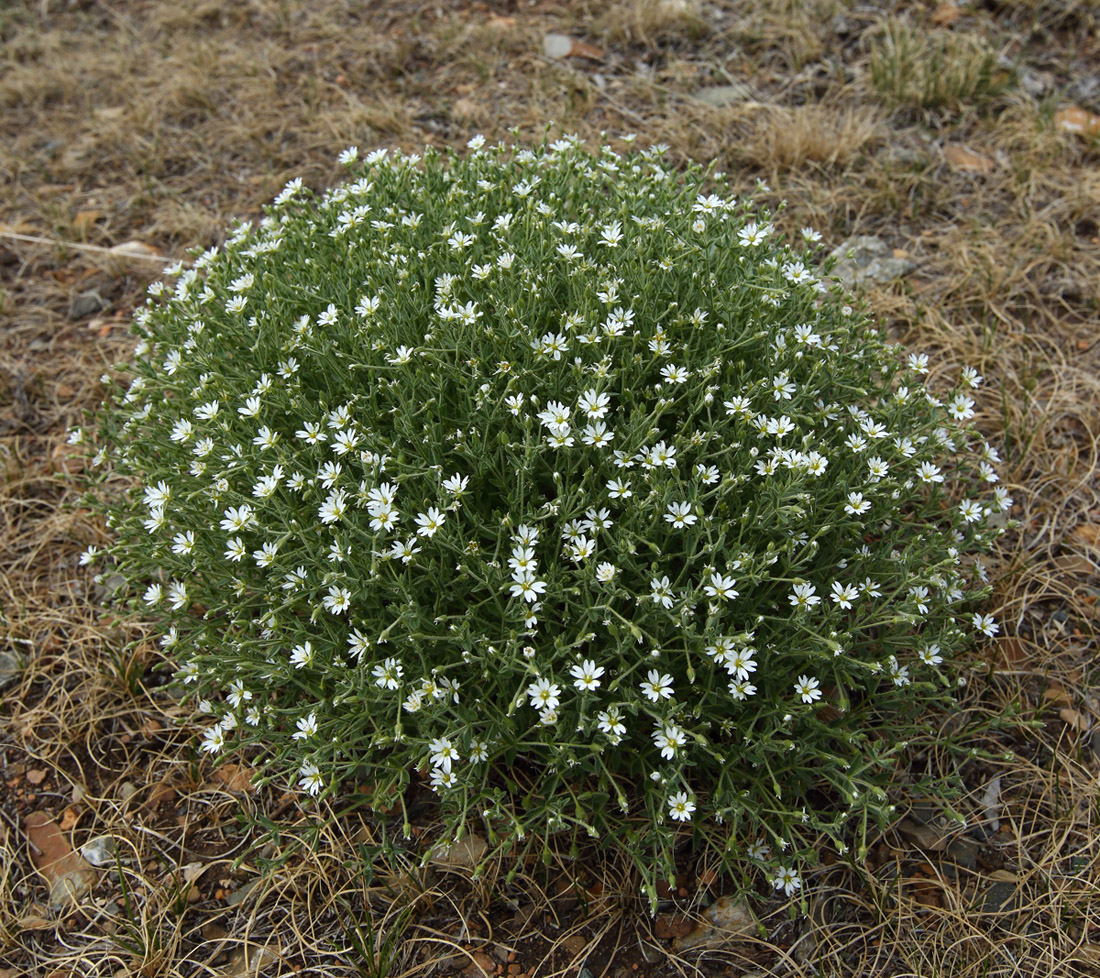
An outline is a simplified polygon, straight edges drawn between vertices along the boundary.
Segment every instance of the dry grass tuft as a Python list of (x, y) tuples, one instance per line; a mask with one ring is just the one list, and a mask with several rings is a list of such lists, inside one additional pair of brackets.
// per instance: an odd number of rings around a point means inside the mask
[(875, 107), (811, 104), (792, 108), (777, 107), (753, 113), (747, 132), (733, 143), (731, 155), (739, 161), (772, 173), (809, 168), (847, 166), (863, 157), (867, 150), (883, 138), (883, 113)]
[(710, 26), (698, 0), (617, 0), (595, 18), (592, 29), (596, 36), (615, 46), (641, 47), (653, 50), (667, 45), (697, 42), (709, 31)]
[(999, 67), (996, 52), (984, 39), (970, 34), (931, 30), (902, 21), (892, 20), (886, 23), (880, 35), (872, 41), (870, 68), (873, 87), (890, 105), (924, 109), (957, 109), (961, 106), (980, 104), (1005, 89), (1011, 77), (1007, 71)]

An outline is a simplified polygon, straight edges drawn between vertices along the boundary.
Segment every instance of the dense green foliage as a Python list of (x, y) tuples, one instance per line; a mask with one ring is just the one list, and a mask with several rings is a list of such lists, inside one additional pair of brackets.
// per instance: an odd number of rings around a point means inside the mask
[(292, 181), (257, 227), (245, 225), (153, 293), (135, 320), (142, 343), (91, 444), (97, 465), (140, 480), (124, 497), (107, 499), (116, 543), (86, 559), (108, 561), (124, 582), (117, 603), (164, 621), (163, 644), (201, 708), (214, 715), (202, 747), (220, 758), (245, 749), (271, 778), (315, 794), (338, 791), (345, 778), (369, 782), (378, 812), (400, 805), (411, 777), (432, 785), (452, 832), (477, 819), (495, 843), (578, 831), (632, 848), (648, 883), (669, 872), (675, 839), (689, 831), (725, 861), (758, 864), (789, 894), (801, 884), (797, 867), (822, 831), (842, 849), (888, 810), (885, 788), (929, 709), (950, 707), (957, 679), (951, 665), (979, 633), (998, 627), (973, 605), (985, 592), (980, 561), (1011, 501), (995, 481), (996, 451), (968, 429), (980, 376), (968, 369), (951, 392), (926, 390), (927, 358), (891, 347), (815, 268), (815, 232), (787, 244), (752, 201), (730, 199), (720, 174), (670, 171), (660, 151), (587, 153), (569, 138), (532, 151), (472, 143), (466, 158), (344, 153), (351, 181), (319, 197)]

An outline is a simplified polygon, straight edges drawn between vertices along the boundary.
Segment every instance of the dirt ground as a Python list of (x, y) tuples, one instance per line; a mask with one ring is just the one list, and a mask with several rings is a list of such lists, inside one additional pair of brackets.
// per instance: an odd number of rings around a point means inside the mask
[[(1100, 666), (1097, 661), (1100, 584), (1100, 94), (1099, 7), (1084, 0), (880, 3), (845, 0), (519, 0), (481, 3), (407, 0), (7, 0), (0, 9), (0, 976), (518, 975), (529, 978), (715, 975), (961, 978), (1100, 974)], [(407, 862), (375, 859), (371, 875), (356, 870), (374, 851), (376, 826), (354, 807), (314, 832), (291, 796), (249, 785), (247, 769), (199, 758), (190, 721), (171, 698), (155, 644), (120, 651), (142, 631), (106, 620), (81, 550), (105, 539), (103, 527), (80, 507), (66, 431), (97, 403), (103, 369), (130, 352), (129, 313), (167, 263), (218, 241), (232, 217), (253, 218), (292, 176), (322, 188), (341, 178), (335, 156), (346, 147), (464, 145), (470, 136), (537, 141), (548, 126), (586, 139), (669, 144), (676, 159), (716, 159), (746, 191), (762, 180), (786, 230), (812, 224), (832, 247), (855, 235), (878, 235), (913, 267), (904, 276), (866, 286), (867, 299), (894, 339), (932, 355), (936, 372), (973, 364), (987, 379), (983, 429), (1004, 457), (1002, 473), (1021, 523), (996, 554), (991, 608), (1003, 628), (968, 681), (964, 711), (1009, 718), (981, 744), (1006, 759), (965, 766), (967, 827), (945, 826), (935, 808), (904, 798), (897, 824), (875, 841), (865, 865), (824, 862), (807, 880), (804, 905), (763, 889), (751, 907), (761, 927), (703, 951), (683, 949), (682, 939), (723, 890), (724, 881), (691, 860), (652, 919), (624, 867), (594, 858), (495, 864), (475, 880), (464, 865), (416, 866), (434, 836), (427, 806)], [(268, 823), (279, 835), (253, 851)]]

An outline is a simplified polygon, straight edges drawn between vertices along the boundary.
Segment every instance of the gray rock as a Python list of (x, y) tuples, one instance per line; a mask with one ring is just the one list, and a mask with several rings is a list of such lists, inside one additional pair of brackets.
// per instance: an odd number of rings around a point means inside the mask
[(24, 657), (13, 649), (0, 649), (0, 689), (19, 676), (25, 666)]
[(100, 836), (90, 840), (81, 847), (80, 853), (87, 862), (98, 868), (114, 865), (116, 858), (116, 847), (114, 839), (109, 836)]
[(108, 308), (109, 302), (96, 291), (89, 291), (77, 295), (72, 301), (69, 314), (71, 320), (78, 320), (92, 315)]
[(50, 887), (49, 905), (52, 910), (61, 911), (79, 903), (83, 896), (87, 894), (96, 880), (96, 875), (92, 869), (81, 869), (65, 873), (54, 880)]
[(740, 83), (727, 84), (703, 88), (696, 91), (693, 96), (696, 100), (715, 107), (721, 107), (753, 100), (754, 96), (752, 91), (747, 85)]
[(227, 906), (238, 906), (248, 898), (260, 880), (256, 879), (245, 884), (238, 889), (229, 893), (226, 899)]
[(873, 236), (857, 236), (849, 239), (833, 250), (829, 256), (839, 260), (831, 274), (849, 288), (868, 283), (889, 281), (902, 277), (915, 267), (915, 263), (901, 255), (897, 255), (884, 239)]
[(1006, 912), (1016, 909), (1018, 905), (1018, 889), (1015, 883), (1004, 881), (999, 881), (994, 883), (983, 896), (980, 910), (984, 913), (995, 913)]

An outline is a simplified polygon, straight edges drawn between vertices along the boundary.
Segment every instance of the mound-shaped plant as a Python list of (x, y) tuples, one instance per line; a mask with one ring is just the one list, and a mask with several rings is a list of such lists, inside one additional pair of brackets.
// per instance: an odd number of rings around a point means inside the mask
[(245, 225), (152, 293), (134, 321), (142, 341), (94, 440), (95, 463), (139, 481), (107, 507), (116, 543), (87, 560), (109, 560), (122, 581), (118, 605), (165, 622), (161, 642), (202, 709), (215, 715), (201, 748), (221, 758), (243, 749), (268, 780), (300, 788), (303, 800), (365, 782), (380, 818), (401, 808), (411, 778), (432, 786), (451, 833), (475, 821), (499, 845), (577, 831), (630, 848), (644, 872), (646, 893), (671, 870), (675, 841), (689, 831), (726, 865), (749, 859), (790, 894), (801, 884), (797, 868), (824, 831), (843, 849), (887, 812), (887, 786), (912, 740), (929, 739), (926, 711), (951, 707), (958, 654), (997, 625), (973, 603), (985, 593), (978, 553), (998, 534), (992, 516), (1011, 505), (992, 468), (998, 454), (968, 429), (980, 376), (970, 370), (938, 398), (924, 386), (927, 358), (894, 348), (813, 269), (814, 232), (784, 244), (766, 212), (730, 196), (723, 177), (696, 167), (674, 173), (659, 149), (589, 154), (572, 138), (527, 151), (476, 140), (465, 157), (343, 154), (353, 179), (320, 197), (293, 180), (257, 226)]

